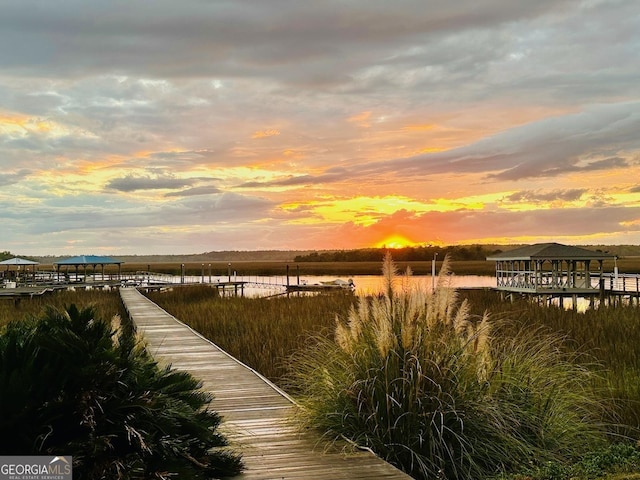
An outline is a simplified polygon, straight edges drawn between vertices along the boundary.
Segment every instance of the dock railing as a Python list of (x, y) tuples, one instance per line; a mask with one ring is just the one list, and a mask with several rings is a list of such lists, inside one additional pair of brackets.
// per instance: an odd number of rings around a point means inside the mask
[(627, 274), (612, 273), (608, 274), (603, 274), (602, 277), (604, 281), (604, 290), (617, 293), (627, 293), (636, 295), (640, 295), (640, 274)]

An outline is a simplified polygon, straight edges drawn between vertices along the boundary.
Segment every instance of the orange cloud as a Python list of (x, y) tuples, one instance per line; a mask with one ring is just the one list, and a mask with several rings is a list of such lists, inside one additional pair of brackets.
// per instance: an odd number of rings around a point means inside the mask
[(280, 131), (276, 129), (265, 129), (267, 130), (262, 130), (254, 132), (254, 134), (250, 137), (253, 139), (259, 139), (271, 137), (280, 135)]
[(323, 223), (327, 222), (334, 223), (352, 222), (361, 225), (370, 225), (374, 223), (383, 215), (388, 215), (400, 211), (425, 212), (431, 210), (433, 206), (404, 196), (390, 195), (386, 196), (359, 196), (348, 198), (322, 198), (305, 202), (291, 202), (281, 206), (284, 210), (293, 211), (303, 208), (314, 214), (306, 218), (298, 219), (293, 223)]
[(432, 124), (418, 124), (414, 125), (407, 125), (402, 128), (404, 131), (413, 132), (422, 132), (432, 130), (436, 128), (436, 125)]
[(358, 114), (352, 116), (347, 119), (350, 123), (353, 123), (361, 127), (368, 128), (371, 126), (371, 119), (372, 111), (365, 111)]
[(29, 117), (23, 115), (9, 114), (0, 114), (0, 132), (7, 134), (14, 135), (24, 135), (28, 130), (26, 125), (30, 121)]

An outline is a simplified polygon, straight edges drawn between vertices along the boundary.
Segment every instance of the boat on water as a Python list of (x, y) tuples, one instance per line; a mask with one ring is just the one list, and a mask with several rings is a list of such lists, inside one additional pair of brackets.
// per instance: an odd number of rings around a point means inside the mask
[(332, 287), (332, 286), (346, 289), (350, 289), (354, 290), (355, 289), (355, 285), (352, 278), (351, 280), (351, 278), (346, 281), (341, 279), (337, 279), (329, 281), (321, 281), (320, 283), (325, 286)]

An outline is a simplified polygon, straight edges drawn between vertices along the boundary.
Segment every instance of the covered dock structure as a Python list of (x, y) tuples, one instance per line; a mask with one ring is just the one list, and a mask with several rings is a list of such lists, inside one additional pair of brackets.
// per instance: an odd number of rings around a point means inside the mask
[(103, 281), (105, 277), (105, 265), (117, 265), (118, 270), (116, 278), (114, 280), (120, 281), (121, 277), (121, 266), (123, 262), (107, 256), (83, 255), (62, 260), (54, 263), (58, 277), (58, 282), (60, 279), (60, 275), (61, 267), (66, 267), (65, 274), (67, 277), (69, 266), (74, 268), (74, 277), (78, 282), (81, 266), (85, 281), (87, 277), (87, 270), (91, 265), (93, 275), (95, 276), (97, 272), (97, 267), (100, 266), (100, 271)]
[(616, 260), (614, 255), (556, 243), (541, 243), (518, 248), (487, 257), (487, 261), (496, 261), (496, 287), (498, 291), (561, 298), (571, 296), (575, 298), (579, 296), (592, 298), (604, 292), (604, 272), (603, 265), (606, 260)]
[[(19, 257), (14, 257), (0, 262), (0, 266), (6, 267), (6, 270), (0, 272), (0, 276), (5, 278), (4, 284), (8, 286), (15, 287), (19, 279), (19, 273), (21, 268), (24, 268), (24, 280), (28, 281), (27, 267), (32, 267), (32, 279), (35, 283), (35, 269), (39, 262)], [(11, 267), (15, 267), (15, 271), (10, 270)]]

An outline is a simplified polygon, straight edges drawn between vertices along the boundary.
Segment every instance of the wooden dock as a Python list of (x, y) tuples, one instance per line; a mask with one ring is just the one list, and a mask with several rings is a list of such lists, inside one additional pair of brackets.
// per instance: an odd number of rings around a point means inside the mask
[(338, 448), (327, 449), (318, 436), (311, 433), (299, 433), (290, 420), (296, 407), (292, 399), (263, 377), (157, 306), (134, 288), (121, 288), (120, 292), (125, 306), (137, 328), (147, 341), (149, 350), (159, 362), (190, 372), (203, 382), (203, 389), (212, 393), (214, 397), (211, 407), (224, 417), (223, 429), (235, 448), (242, 453), (247, 471), (235, 478), (242, 480), (345, 479), (410, 479), (410, 477), (366, 450), (346, 453)]

